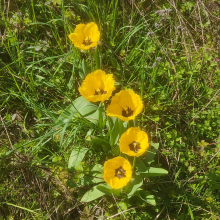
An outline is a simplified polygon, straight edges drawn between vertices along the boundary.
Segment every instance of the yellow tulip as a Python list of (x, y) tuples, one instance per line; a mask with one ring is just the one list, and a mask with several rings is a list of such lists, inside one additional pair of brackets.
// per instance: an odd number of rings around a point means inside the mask
[(139, 95), (135, 94), (133, 91), (128, 89), (129, 90), (123, 90), (118, 93), (112, 98), (111, 103), (108, 107), (106, 112), (108, 116), (111, 116), (116, 117), (124, 121), (127, 121), (132, 120), (141, 112), (143, 108), (143, 104)]
[(69, 35), (69, 39), (71, 40), (75, 47), (76, 47), (82, 50), (87, 50), (93, 47), (97, 46), (98, 42), (100, 38), (100, 33), (98, 29), (98, 26), (93, 22), (91, 22), (86, 25), (87, 24), (80, 24), (76, 26), (74, 33), (72, 33)]
[(122, 187), (127, 185), (127, 183), (131, 180), (132, 174), (132, 168), (130, 163), (129, 162), (129, 161), (122, 157), (116, 157), (114, 158), (109, 160), (105, 162), (104, 167), (104, 179), (112, 188), (117, 189), (122, 188)]
[(107, 74), (103, 71), (101, 70), (97, 70), (87, 75), (81, 86), (79, 89), (80, 94), (87, 100), (92, 102), (96, 102), (99, 101), (103, 102), (107, 99), (112, 95), (113, 90), (115, 90), (114, 84), (115, 82), (113, 76), (113, 74)]
[(139, 129), (141, 128), (135, 127), (130, 127), (126, 132), (122, 134), (121, 138), (119, 140), (119, 147), (121, 152), (130, 156), (140, 156), (146, 151), (149, 146), (148, 135), (143, 131)]

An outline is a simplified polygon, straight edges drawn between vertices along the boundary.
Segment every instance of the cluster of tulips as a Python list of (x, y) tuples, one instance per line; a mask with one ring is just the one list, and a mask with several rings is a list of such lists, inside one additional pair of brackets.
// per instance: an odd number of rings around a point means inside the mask
[[(111, 97), (112, 93), (115, 89), (115, 82), (113, 74), (107, 74), (99, 69), (87, 75), (79, 89), (80, 94), (87, 100), (93, 102), (104, 102)], [(129, 89), (122, 90), (113, 96), (106, 110), (106, 116), (115, 117), (123, 121), (133, 120), (143, 109), (143, 104), (139, 95)], [(108, 160), (104, 163), (104, 173), (103, 175), (104, 179), (112, 188), (117, 189), (121, 188), (126, 185), (131, 180), (134, 167), (132, 167), (129, 161), (122, 157), (119, 156)], [(119, 140), (119, 147), (121, 152), (130, 156), (136, 157), (140, 156), (145, 153), (149, 145), (148, 135), (138, 127), (132, 127), (122, 134)], [(100, 33), (97, 26), (94, 22), (86, 24), (81, 24), (77, 25), (74, 32), (68, 35), (74, 46), (82, 50), (87, 50), (93, 47), (96, 47), (100, 38)]]

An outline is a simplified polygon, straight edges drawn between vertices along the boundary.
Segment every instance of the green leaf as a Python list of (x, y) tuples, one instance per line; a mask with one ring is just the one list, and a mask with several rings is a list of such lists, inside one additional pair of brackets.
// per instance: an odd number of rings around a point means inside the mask
[(94, 200), (106, 194), (102, 192), (98, 189), (97, 190), (97, 186), (94, 187), (85, 193), (81, 199), (81, 202), (89, 202)]
[(98, 106), (88, 101), (82, 96), (73, 101), (73, 103), (69, 106), (68, 111), (71, 112), (75, 112), (79, 114), (77, 115), (81, 115), (85, 117), (86, 116), (93, 114), (98, 108)]
[(140, 157), (137, 157), (136, 160), (136, 167), (137, 167), (139, 172), (142, 173), (143, 173), (147, 172), (148, 168)]
[(150, 144), (153, 148), (146, 151), (146, 153), (144, 155), (144, 160), (145, 164), (150, 164), (153, 160), (155, 156), (159, 146), (159, 143), (155, 143), (151, 142)]
[(86, 117), (86, 119), (92, 122), (96, 125), (99, 125), (100, 128), (102, 128), (102, 122), (105, 121), (105, 110), (104, 112), (103, 108), (99, 107), (101, 108), (99, 108), (92, 114)]
[(67, 85), (67, 86), (69, 89), (69, 90), (73, 88), (74, 82), (74, 77), (75, 79), (74, 75), (75, 77), (74, 67), (71, 69), (73, 69), (72, 74)]
[(70, 180), (69, 181), (68, 179), (66, 183), (68, 187), (73, 188), (77, 187), (77, 184), (74, 182)]
[(56, 5), (56, 4), (61, 5), (62, 4), (62, 0), (52, 0), (53, 4)]
[(115, 157), (116, 156), (120, 154), (120, 150), (119, 146), (116, 146), (113, 150), (112, 148), (112, 153)]
[(101, 174), (99, 173), (93, 173), (88, 175), (92, 175), (90, 176), (84, 176), (84, 177), (80, 179), (80, 184), (84, 186), (84, 185), (88, 185), (97, 183), (104, 182), (104, 179), (103, 179)]
[(120, 190), (111, 188), (108, 184), (104, 183), (106, 184), (100, 184), (97, 186), (97, 190), (98, 189), (102, 192), (108, 195), (112, 196), (112, 194), (116, 197), (120, 197), (121, 193), (120, 194)]
[(150, 145), (156, 149), (160, 148), (159, 147), (159, 143), (155, 143), (151, 142)]
[(111, 126), (109, 130), (110, 134), (110, 142), (111, 146), (114, 146), (118, 141), (120, 137), (125, 131), (125, 127), (122, 120), (118, 119), (119, 118), (112, 117), (110, 118), (109, 116), (110, 123), (114, 125), (112, 126)]
[(87, 74), (88, 69), (84, 58), (82, 61), (82, 69), (85, 77)]
[(63, 113), (59, 116), (58, 121), (60, 121), (64, 123), (69, 123), (73, 118), (80, 117), (85, 117), (91, 115), (96, 111), (97, 111), (98, 107), (98, 106), (86, 100), (84, 97), (80, 96), (80, 97), (76, 99), (65, 109)]
[(91, 140), (95, 143), (101, 146), (102, 146), (103, 149), (105, 153), (108, 153), (111, 149), (111, 147), (109, 143), (107, 143), (109, 142), (105, 140), (104, 137), (99, 137), (91, 136)]
[(102, 165), (100, 164), (96, 164), (96, 165), (92, 167), (91, 171), (96, 172), (98, 172), (103, 173), (103, 169), (104, 169)]
[(141, 176), (145, 177), (158, 176), (164, 175), (168, 174), (168, 171), (164, 169), (160, 168), (148, 167), (146, 171), (147, 172), (141, 173)]
[(189, 203), (188, 204), (188, 210), (190, 214), (192, 220), (194, 220), (194, 216)]
[(118, 202), (118, 204), (122, 211), (124, 211), (128, 209), (126, 203), (121, 201), (122, 202)]
[(146, 202), (152, 205), (156, 205), (156, 202), (153, 195), (150, 195), (150, 193), (144, 190), (140, 190), (136, 192), (136, 195), (145, 202)]
[(88, 148), (76, 147), (75, 147), (72, 152), (69, 159), (68, 168), (72, 170), (75, 170), (76, 168), (83, 159), (85, 155), (88, 150)]
[(189, 165), (188, 170), (190, 173), (194, 171), (195, 169), (195, 167), (191, 166), (190, 167)]
[(130, 198), (137, 190), (137, 189), (141, 187), (143, 183), (143, 180), (141, 176), (140, 175), (136, 175), (138, 176), (135, 176), (135, 178), (132, 178), (130, 182), (125, 186), (124, 190), (127, 194), (128, 198)]

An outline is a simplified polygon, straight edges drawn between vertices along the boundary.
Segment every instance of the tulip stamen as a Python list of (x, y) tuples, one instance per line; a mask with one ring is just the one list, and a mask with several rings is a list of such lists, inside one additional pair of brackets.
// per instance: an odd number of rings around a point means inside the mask
[(130, 109), (132, 108), (128, 107), (125, 109), (122, 108), (122, 116), (127, 117), (132, 116), (134, 111)]
[(107, 92), (103, 90), (103, 89), (99, 87), (99, 89), (96, 89), (94, 95), (102, 95), (107, 93)]
[(135, 152), (136, 153), (141, 149), (140, 145), (141, 144), (135, 141), (134, 141), (130, 144), (129, 145), (130, 150)]
[(85, 44), (83, 45), (88, 46), (92, 44), (93, 43), (90, 38), (86, 38), (84, 39), (82, 44)]
[(115, 176), (119, 178), (120, 179), (124, 177), (126, 177), (126, 172), (122, 167), (121, 165), (119, 168), (115, 169)]

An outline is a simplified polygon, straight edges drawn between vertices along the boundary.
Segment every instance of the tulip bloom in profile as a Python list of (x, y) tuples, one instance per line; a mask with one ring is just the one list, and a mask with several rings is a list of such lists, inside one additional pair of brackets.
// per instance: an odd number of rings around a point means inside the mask
[(122, 187), (127, 185), (127, 183), (131, 180), (132, 174), (132, 168), (130, 163), (129, 162), (129, 161), (122, 157), (116, 157), (114, 158), (109, 160), (105, 162), (104, 167), (104, 179), (112, 188), (117, 189), (122, 188)]
[(118, 93), (112, 98), (111, 103), (108, 107), (106, 112), (108, 116), (113, 116), (118, 118), (124, 121), (127, 121), (132, 120), (141, 112), (143, 108), (143, 104), (139, 95), (135, 94), (133, 91), (128, 89), (129, 90), (122, 90)]
[(135, 127), (130, 127), (126, 132), (122, 134), (121, 138), (119, 140), (119, 147), (121, 152), (130, 156), (140, 156), (146, 151), (149, 146), (148, 135), (143, 131), (139, 129), (141, 128)]
[(75, 47), (76, 47), (82, 50), (87, 50), (93, 47), (97, 46), (98, 42), (100, 38), (100, 33), (98, 29), (98, 26), (93, 22), (91, 22), (86, 25), (87, 24), (80, 24), (76, 26), (74, 33), (72, 33), (69, 35), (69, 39), (71, 40)]
[(115, 81), (113, 77), (113, 74), (107, 74), (103, 71), (101, 70), (97, 70), (87, 75), (81, 86), (79, 89), (80, 94), (87, 100), (92, 102), (96, 102), (99, 101), (103, 102), (107, 99), (112, 95), (112, 91), (116, 89), (115, 88), (114, 85)]

